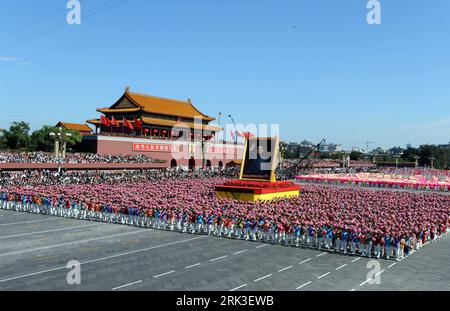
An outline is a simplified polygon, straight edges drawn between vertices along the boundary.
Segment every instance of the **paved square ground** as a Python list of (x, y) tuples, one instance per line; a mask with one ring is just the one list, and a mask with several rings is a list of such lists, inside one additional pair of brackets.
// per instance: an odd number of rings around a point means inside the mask
[[(377, 262), (370, 262), (369, 258), (354, 257), (314, 250), (204, 236), (86, 221), (0, 210), (0, 290), (286, 290), (290, 291), (301, 290), (450, 290), (450, 269), (448, 262), (450, 255), (450, 237), (428, 245), (401, 262), (379, 260), (379, 270), (371, 270), (367, 268), (368, 263), (377, 266)], [(67, 285), (66, 275), (71, 270), (65, 266), (71, 259), (81, 263), (81, 285)], [(371, 284), (367, 281), (375, 274), (379, 275), (380, 284)]]

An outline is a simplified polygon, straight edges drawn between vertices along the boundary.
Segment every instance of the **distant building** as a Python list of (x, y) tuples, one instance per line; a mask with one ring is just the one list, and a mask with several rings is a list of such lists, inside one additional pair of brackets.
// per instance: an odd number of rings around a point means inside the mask
[(329, 143), (328, 146), (328, 151), (331, 152), (341, 152), (342, 150), (342, 145), (340, 144)]
[(328, 153), (329, 151), (329, 145), (327, 144), (323, 144), (319, 147), (319, 151), (321, 152)]
[(84, 135), (80, 150), (100, 154), (112, 154), (145, 155), (156, 159), (165, 160), (168, 167), (225, 167), (229, 162), (242, 159), (244, 149), (242, 144), (226, 143), (219, 143), (214, 140), (217, 133), (222, 131), (222, 127), (208, 124), (215, 119), (201, 112), (192, 104), (191, 100), (178, 100), (131, 92), (128, 86), (122, 96), (109, 107), (96, 109), (101, 115), (99, 119), (91, 119), (86, 122), (96, 127), (92, 135)]
[(338, 144), (330, 143), (327, 143), (320, 145), (319, 150), (320, 152), (329, 153), (338, 152), (342, 151), (342, 145)]
[(391, 155), (402, 155), (405, 150), (405, 149), (402, 148), (398, 146), (399, 147), (393, 147), (387, 150), (387, 153)]
[(352, 147), (351, 151), (364, 153), (365, 152), (364, 149), (362, 149), (358, 147)]
[(412, 148), (412, 145), (408, 143), (407, 145), (406, 143), (406, 149), (408, 149)]
[(57, 127), (61, 127), (67, 130), (76, 131), (80, 132), (81, 135), (88, 135), (92, 134), (92, 129), (86, 124), (70, 123), (64, 122), (60, 122), (55, 126)]
[(306, 140), (303, 140), (300, 144), (301, 147), (308, 147), (313, 148), (314, 146), (315, 145), (311, 142)]
[(315, 146), (314, 145), (312, 142), (305, 140), (301, 142), (299, 148), (299, 157), (304, 157), (309, 155), (312, 151)]
[(381, 147), (377, 147), (377, 148), (372, 150), (372, 153), (377, 154), (384, 154), (385, 152)]

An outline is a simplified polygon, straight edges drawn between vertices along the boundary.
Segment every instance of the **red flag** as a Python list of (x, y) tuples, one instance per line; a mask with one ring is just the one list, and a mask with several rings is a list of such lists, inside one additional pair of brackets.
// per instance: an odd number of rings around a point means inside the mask
[(250, 132), (238, 132), (238, 136), (241, 137), (247, 138), (247, 139), (256, 136)]
[(135, 116), (134, 120), (134, 124), (137, 129), (142, 129), (142, 121), (141, 119), (137, 119)]
[(101, 116), (101, 124), (105, 126), (109, 126), (111, 125), (111, 121), (106, 117), (105, 116)]
[(234, 139), (235, 133), (232, 131), (230, 131), (231, 137), (234, 141)]
[(133, 124), (128, 120), (125, 118), (124, 119), (124, 123), (123, 125), (131, 130), (135, 129), (134, 128)]
[(118, 127), (120, 126), (118, 122), (114, 117), (115, 116), (112, 116), (111, 123), (113, 126)]

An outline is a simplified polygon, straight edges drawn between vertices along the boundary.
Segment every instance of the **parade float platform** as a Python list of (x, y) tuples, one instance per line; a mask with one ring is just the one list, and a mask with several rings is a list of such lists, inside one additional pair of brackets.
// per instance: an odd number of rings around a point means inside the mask
[(282, 198), (298, 196), (300, 195), (300, 186), (288, 181), (278, 181), (276, 182), (264, 181), (229, 180), (215, 187), (216, 197), (221, 198), (235, 199), (237, 200), (250, 202), (271, 200), (277, 198)]

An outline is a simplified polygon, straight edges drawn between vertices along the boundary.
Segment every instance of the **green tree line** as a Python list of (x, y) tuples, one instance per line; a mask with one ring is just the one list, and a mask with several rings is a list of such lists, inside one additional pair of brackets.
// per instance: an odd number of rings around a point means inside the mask
[(440, 147), (433, 145), (423, 145), (418, 148), (407, 148), (404, 152), (401, 158), (406, 161), (414, 162), (417, 155), (419, 157), (418, 160), (420, 166), (431, 166), (431, 158), (434, 158), (434, 167), (440, 169), (450, 169), (450, 147)]
[[(45, 125), (40, 129), (34, 131), (30, 134), (30, 128), (29, 123), (22, 121), (16, 121), (11, 124), (9, 130), (3, 130), (0, 134), (0, 150), (25, 151), (52, 151), (54, 147), (54, 140), (50, 135), (51, 132), (58, 132), (58, 128), (49, 125)], [(81, 141), (81, 136), (79, 132), (75, 131), (65, 131), (72, 134), (71, 136), (66, 138), (67, 146), (69, 149), (73, 146)]]

